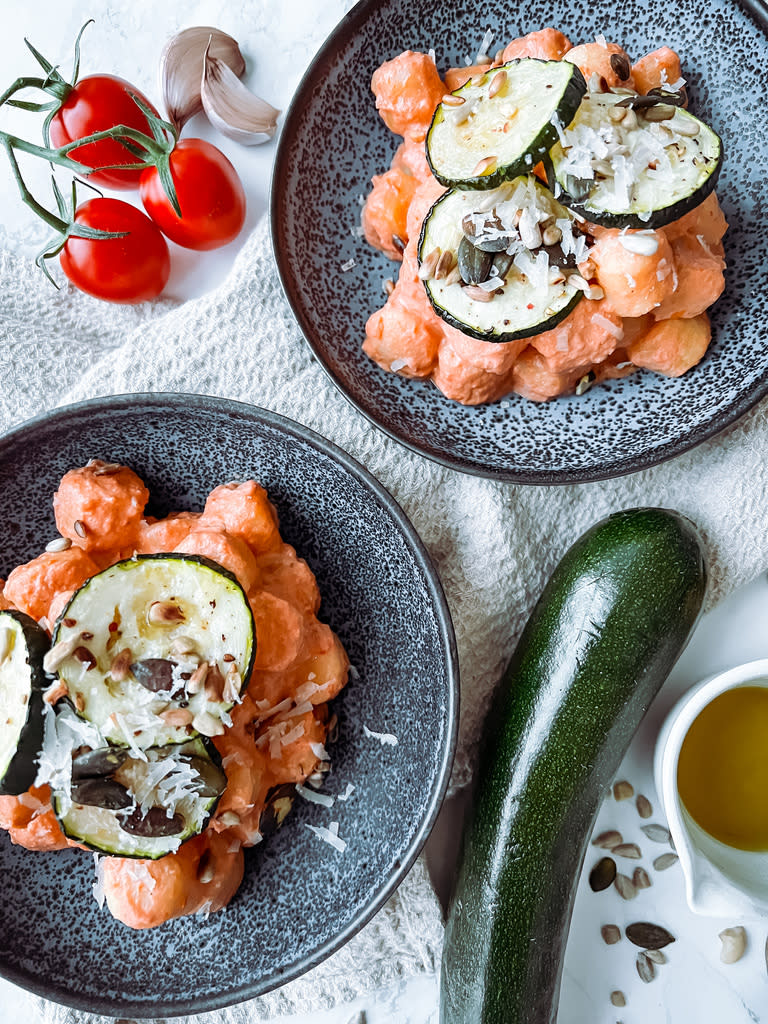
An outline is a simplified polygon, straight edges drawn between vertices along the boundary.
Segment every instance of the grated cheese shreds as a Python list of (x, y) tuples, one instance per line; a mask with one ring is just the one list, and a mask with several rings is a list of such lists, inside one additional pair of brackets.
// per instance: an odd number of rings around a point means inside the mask
[(326, 807), (332, 807), (335, 802), (335, 798), (328, 794), (323, 794), (307, 788), (298, 783), (294, 785), (296, 792), (303, 798), (310, 803), (317, 804)]
[(102, 909), (105, 901), (104, 880), (104, 857), (94, 851), (95, 880), (92, 886), (93, 895), (100, 909)]
[[(326, 828), (322, 826), (315, 826), (308, 823), (304, 823), (317, 837), (330, 845), (340, 852), (344, 852), (347, 846), (347, 842), (340, 838), (338, 834), (338, 822), (331, 822), (331, 828)], [(335, 825), (336, 831), (332, 830)]]
[(364, 733), (367, 737), (377, 739), (383, 745), (397, 746), (398, 740), (394, 734), (382, 733), (371, 730), (365, 725), (363, 725)]
[(354, 258), (351, 258), (341, 264), (341, 268), (342, 272), (347, 272), (352, 269), (356, 266), (356, 262)]
[(337, 800), (346, 802), (355, 790), (356, 787), (352, 783), (347, 783), (344, 793), (337, 796)]
[(299, 740), (305, 733), (305, 727), (304, 723), (300, 723), (296, 726), (285, 735), (281, 737), (280, 742), (281, 746), (287, 746)]
[(330, 760), (330, 756), (327, 752), (325, 746), (321, 743), (313, 741), (309, 744), (312, 751), (319, 760), (328, 762)]
[(494, 33), (489, 29), (486, 31), (480, 44), (475, 59), (475, 63), (481, 63), (484, 58), (489, 55), (491, 46), (494, 38)]

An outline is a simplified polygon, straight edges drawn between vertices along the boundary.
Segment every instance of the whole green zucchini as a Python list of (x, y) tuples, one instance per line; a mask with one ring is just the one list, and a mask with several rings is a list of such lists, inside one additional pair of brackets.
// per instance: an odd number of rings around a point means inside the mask
[(579, 873), (598, 807), (642, 718), (682, 650), (699, 614), (706, 586), (705, 564), (695, 529), (686, 518), (661, 508), (638, 508), (615, 513), (588, 530), (563, 557), (533, 611), (507, 669), (486, 726), (475, 798), (465, 832), (459, 875), (448, 918), (441, 976), (441, 1021), (445, 1024), (549, 1024), (556, 1018), (563, 957)]

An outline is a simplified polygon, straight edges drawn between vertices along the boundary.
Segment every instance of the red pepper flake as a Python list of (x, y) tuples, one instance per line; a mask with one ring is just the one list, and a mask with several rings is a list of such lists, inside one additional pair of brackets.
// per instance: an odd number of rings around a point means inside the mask
[(528, 302), (527, 307), (529, 310), (534, 309), (534, 305), (533, 303), (529, 303)]
[(109, 623), (108, 629), (110, 633), (115, 632), (117, 631), (118, 627), (118, 623), (113, 621)]

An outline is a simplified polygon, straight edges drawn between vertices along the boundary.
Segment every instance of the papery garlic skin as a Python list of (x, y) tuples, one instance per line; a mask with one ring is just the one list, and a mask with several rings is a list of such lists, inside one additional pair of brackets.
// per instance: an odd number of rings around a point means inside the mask
[(185, 29), (171, 37), (166, 44), (160, 57), (160, 87), (168, 117), (179, 133), (190, 118), (203, 109), (201, 94), (201, 81), (206, 53), (224, 64), (231, 72), (236, 81), (245, 73), (245, 62), (236, 39), (214, 27), (197, 26)]
[(277, 121), (280, 111), (248, 90), (224, 60), (218, 58), (210, 47), (205, 53), (200, 91), (204, 110), (212, 125), (225, 136), (244, 145), (256, 145), (269, 141), (275, 134)]

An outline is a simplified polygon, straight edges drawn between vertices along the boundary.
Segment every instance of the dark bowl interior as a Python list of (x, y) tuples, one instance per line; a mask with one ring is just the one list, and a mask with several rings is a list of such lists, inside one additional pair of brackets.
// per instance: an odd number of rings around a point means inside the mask
[[(279, 511), (282, 534), (315, 571), (323, 598), (320, 616), (338, 632), (358, 673), (334, 703), (340, 726), (326, 791), (337, 795), (351, 782), (356, 788), (350, 799), (330, 810), (299, 800), (281, 831), (247, 854), (245, 882), (228, 908), (219, 914), (177, 920), (150, 931), (132, 931), (99, 909), (92, 895), (93, 857), (78, 850), (43, 855), (12, 846), (5, 831), (0, 834), (0, 875), (5, 889), (0, 911), (0, 974), (48, 998), (95, 1012), (136, 1017), (201, 1012), (256, 996), (303, 972), (338, 947), (368, 920), (402, 880), (433, 824), (446, 785), (455, 743), (458, 694), (456, 653), (452, 627), (439, 582), (417, 535), (387, 492), (344, 453), (306, 429), (263, 410), (200, 396), (136, 396), (82, 403), (36, 419), (0, 441), (0, 502), (4, 541), (0, 555), (0, 576), (39, 552), (56, 533), (50, 499), (63, 472), (94, 457), (127, 463), (143, 477), (151, 492), (151, 512), (161, 515), (175, 509), (201, 510), (207, 492), (222, 481), (255, 477), (267, 488)], [(334, 817), (348, 846), (342, 855), (318, 839), (303, 823), (326, 825)], [(398, 736), (397, 746), (385, 746), (364, 735), (363, 726)]]
[[(650, 7), (642, 0), (589, 3), (577, 0), (556, 9), (537, 0), (511, 5), (468, 0), (460, 5), (447, 5), (440, 0), (362, 0), (331, 35), (302, 81), (284, 124), (272, 185), (272, 221), (275, 252), (286, 293), (306, 337), (332, 380), (358, 409), (396, 440), (443, 464), (477, 475), (526, 483), (556, 483), (602, 479), (644, 468), (687, 450), (732, 422), (768, 391), (768, 349), (763, 342), (764, 242), (768, 228), (764, 183), (766, 160), (764, 79), (768, 48), (768, 12), (759, 0), (688, 0)], [(590, 41), (600, 32), (622, 43), (633, 58), (665, 44), (679, 50), (694, 109), (724, 138), (725, 162), (717, 191), (731, 226), (725, 240), (728, 265), (726, 291), (712, 311), (714, 340), (703, 362), (678, 380), (645, 372), (542, 405), (515, 396), (490, 406), (464, 407), (447, 399), (429, 382), (412, 382), (381, 370), (361, 352), (367, 317), (383, 304), (382, 282), (398, 268), (352, 233), (360, 218), (360, 199), (370, 190), (370, 177), (386, 169), (399, 141), (377, 116), (369, 82), (376, 65), (406, 49), (436, 50), (439, 71), (475, 56), (487, 28), (494, 33), (491, 51), (524, 32), (555, 24), (575, 42)], [(340, 267), (351, 258), (356, 266), (345, 272)]]

